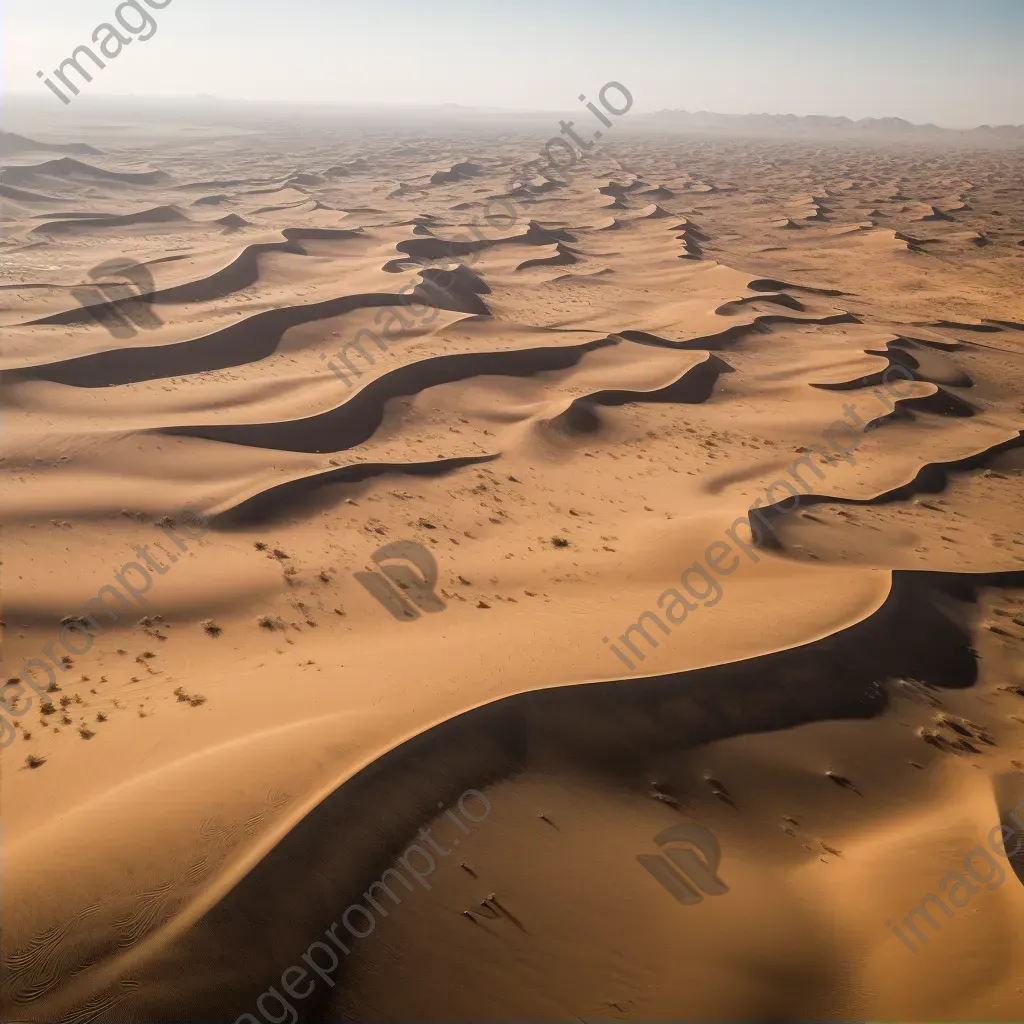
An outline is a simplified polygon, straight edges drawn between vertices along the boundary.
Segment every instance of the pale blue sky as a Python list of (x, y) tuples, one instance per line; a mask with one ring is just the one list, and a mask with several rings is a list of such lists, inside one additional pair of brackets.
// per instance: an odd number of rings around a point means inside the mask
[[(592, 98), (604, 82), (618, 79), (633, 92), (636, 112), (670, 108), (747, 112), (844, 114), (851, 117), (892, 115), (950, 126), (1024, 122), (1024, 0), (576, 0), (172, 0), (165, 9), (150, 11), (159, 28), (150, 41), (135, 40), (84, 88), (76, 104), (101, 95), (194, 95), (349, 104), (458, 104), (532, 110), (576, 109), (580, 91)], [(97, 25), (111, 20), (118, 0), (3, 0), (4, 87), (6, 91), (48, 97), (35, 71), (51, 73), (78, 44), (89, 43)]]

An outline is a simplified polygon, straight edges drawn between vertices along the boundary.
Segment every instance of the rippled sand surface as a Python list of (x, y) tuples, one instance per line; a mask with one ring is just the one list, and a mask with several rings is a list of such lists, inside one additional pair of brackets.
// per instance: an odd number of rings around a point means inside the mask
[[(85, 152), (5, 145), (0, 280), (5, 694), (0, 781), (4, 830), (3, 1019), (31, 1021), (478, 1019), (1021, 1019), (1024, 855), (994, 860), (1004, 878), (965, 875), (964, 859), (1024, 802), (1024, 210), (1020, 150), (618, 135), (557, 183), (532, 163), (549, 127), (212, 125), (198, 135), (168, 126), (97, 125)], [(351, 908), (427, 827), (441, 838), (428, 886), (405, 892), (303, 997), (283, 995), (282, 975)], [(637, 861), (664, 828), (695, 823), (717, 837), (724, 891), (680, 904)], [(903, 921), (927, 894), (951, 890), (954, 872), (968, 893), (919, 944)], [(386, 573), (376, 551), (400, 541), (438, 574), (433, 595), (409, 566)], [(138, 594), (97, 630), (77, 617), (109, 585)], [(467, 832), (450, 815), (471, 788), (491, 810)], [(27, 658), (43, 691), (27, 688)]]

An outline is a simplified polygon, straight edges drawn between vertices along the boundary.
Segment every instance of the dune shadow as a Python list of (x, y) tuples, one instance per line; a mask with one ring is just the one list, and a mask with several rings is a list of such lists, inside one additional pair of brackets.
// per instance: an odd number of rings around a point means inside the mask
[[(522, 773), (552, 779), (562, 775), (646, 797), (661, 755), (738, 736), (782, 730), (814, 722), (870, 719), (883, 713), (891, 703), (889, 680), (914, 679), (933, 692), (970, 687), (977, 679), (977, 664), (967, 627), (950, 622), (945, 606), (948, 596), (971, 601), (980, 586), (1019, 585), (1021, 574), (963, 578), (953, 574), (896, 572), (889, 597), (873, 615), (848, 629), (795, 649), (702, 670), (538, 690), (509, 697), (462, 714), (393, 749), (344, 782), (300, 821), (191, 928), (133, 967), (130, 992), (113, 984), (90, 1001), (119, 996), (124, 1020), (226, 1021), (252, 1010), (258, 997), (338, 921), (346, 907), (362, 903), (367, 890), (416, 838), (417, 830), (469, 787), (479, 790)], [(301, 1007), (303, 1021), (335, 1020), (332, 1003), (340, 991), (358, 999), (344, 984), (359, 955), (359, 942), (352, 940), (352, 952), (339, 957), (329, 983), (319, 981)], [(427, 1016), (445, 1016), (445, 1007), (422, 1006)], [(15, 975), (10, 982), (16, 992), (29, 980)]]

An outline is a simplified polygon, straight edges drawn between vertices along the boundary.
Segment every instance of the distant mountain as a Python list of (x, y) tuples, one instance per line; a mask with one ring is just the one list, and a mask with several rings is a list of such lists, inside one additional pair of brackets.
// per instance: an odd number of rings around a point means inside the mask
[(80, 155), (100, 155), (101, 151), (87, 144), (82, 143), (54, 144), (39, 142), (12, 132), (0, 132), (0, 156), (9, 156), (33, 152), (49, 152), (72, 153)]
[(917, 140), (924, 140), (960, 137), (980, 141), (1000, 141), (1024, 143), (1024, 125), (981, 126), (973, 129), (946, 129), (930, 123), (919, 125), (898, 117), (864, 118), (856, 121), (844, 116), (773, 114), (728, 115), (704, 111), (662, 110), (645, 117), (663, 129), (733, 135), (833, 137), (857, 138), (862, 137)]

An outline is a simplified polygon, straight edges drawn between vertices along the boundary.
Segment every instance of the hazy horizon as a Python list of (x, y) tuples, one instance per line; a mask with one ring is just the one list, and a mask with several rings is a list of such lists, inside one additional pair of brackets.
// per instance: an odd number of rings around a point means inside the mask
[[(953, 0), (867, 0), (853, 7), (836, 2), (783, 1), (770, 8), (753, 0), (722, 0), (711, 9), (691, 0), (639, 0), (625, 12), (606, 1), (565, 0), (557, 7), (534, 0), (482, 9), (468, 0), (450, 0), (429, 10), (409, 0), (397, 0), (386, 8), (310, 0), (291, 5), (289, 22), (272, 0), (208, 0), (202, 8), (182, 0), (163, 0), (165, 8), (142, 7), (156, 27), (148, 39), (123, 32), (131, 41), (81, 88), (73, 103), (83, 106), (101, 98), (156, 98), (416, 109), (447, 105), (508, 113), (555, 113), (573, 110), (580, 93), (592, 101), (605, 82), (621, 81), (633, 94), (635, 114), (669, 109), (737, 115), (752, 113), (900, 118), (952, 128), (1024, 123), (1024, 70), (1018, 56), (1024, 36), (1024, 5), (1014, 0), (984, 0), (969, 6)], [(7, 0), (4, 84), (7, 96), (42, 98), (63, 109), (36, 74), (50, 75), (80, 44), (99, 50), (93, 35), (101, 24), (114, 22), (115, 0), (55, 0), (44, 10), (28, 0)], [(129, 21), (139, 17), (129, 3), (120, 5)]]
[[(183, 94), (155, 94), (100, 94), (95, 99), (102, 105), (125, 105), (155, 101), (166, 105), (216, 102), (226, 107), (251, 105), (267, 108), (280, 107), (284, 108), (303, 107), (322, 111), (353, 112), (435, 113), (449, 110), (471, 114), (497, 115), (527, 119), (576, 114), (581, 110), (570, 106), (525, 108), (472, 105), (451, 102), (419, 103), (409, 101), (351, 104), (268, 98), (221, 96), (205, 93)], [(786, 110), (771, 111), (755, 109), (731, 112), (704, 109), (664, 108), (653, 110), (632, 110), (631, 114), (648, 118), (664, 112), (729, 117), (804, 117), (847, 118), (856, 124), (859, 120), (897, 118), (901, 115), (889, 113), (864, 115), (861, 119), (842, 112), (814, 110), (802, 113)], [(1024, 127), (1023, 120), (1018, 122), (991, 121), (966, 124), (914, 121), (909, 123), (917, 125), (931, 124), (948, 130), (969, 130), (983, 125)], [(35, 91), (7, 92), (7, 98), (15, 101), (44, 102), (49, 109), (60, 110), (59, 105), (49, 103)]]

